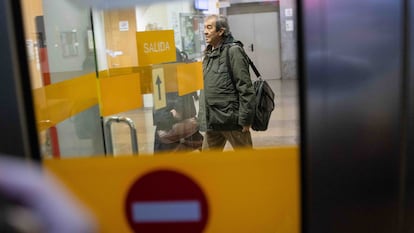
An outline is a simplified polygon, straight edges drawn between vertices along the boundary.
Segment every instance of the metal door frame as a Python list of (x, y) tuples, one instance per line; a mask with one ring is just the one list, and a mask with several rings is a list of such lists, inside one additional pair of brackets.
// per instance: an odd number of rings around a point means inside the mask
[[(406, 232), (413, 229), (414, 209), (414, 186), (407, 181), (414, 180), (414, 160), (407, 155), (413, 154), (413, 123), (408, 120), (413, 118), (414, 85), (412, 71), (409, 67), (414, 67), (411, 44), (413, 21), (409, 16), (414, 9), (406, 0), (392, 1), (368, 1), (350, 0), (344, 1), (298, 0), (298, 53), (300, 85), (302, 200), (302, 230), (307, 233), (333, 232), (337, 233), (346, 232)], [(371, 38), (368, 44), (365, 38)]]
[(41, 159), (37, 133), (35, 119), (30, 81), (30, 74), (27, 63), (26, 48), (26, 44), (24, 38), (24, 30), (21, 6), (20, 1), (1, 1), (0, 6), (1, 23), (0, 26), (0, 52), (0, 59), (2, 62), (2, 79), (0, 87), (0, 105), (2, 109), (0, 124), (0, 128), (3, 136), (0, 142), (0, 152), (14, 156), (32, 159), (38, 161)]
[[(414, 178), (413, 158), (409, 156), (413, 150), (413, 123), (408, 120), (413, 119), (414, 84), (412, 76), (414, 66), (412, 57), (413, 49), (410, 45), (414, 30), (410, 14), (414, 8), (407, 0), (362, 2), (358, 0), (337, 1), (309, 0), (297, 0), (299, 12), (298, 21), (299, 44), (298, 49), (300, 86), (302, 193), (302, 232), (401, 232), (413, 229), (414, 204), (414, 187), (408, 182)], [(0, 102), (3, 109), (0, 125), (4, 136), (0, 142), (0, 152), (40, 161), (40, 154), (31, 93), (29, 73), (27, 64), (20, 1), (2, 1), (0, 5), (0, 14), (2, 18), (0, 29), (1, 36), (2, 84), (0, 88)], [(334, 27), (340, 27), (332, 24), (331, 17), (339, 16), (347, 17), (340, 29), (350, 32), (360, 25), (360, 20), (370, 16), (356, 13), (351, 17), (344, 15), (351, 9), (369, 12), (376, 15), (378, 21), (358, 33), (373, 33), (377, 36), (371, 45), (365, 48), (369, 52), (377, 52), (380, 48), (382, 56), (372, 56), (373, 68), (371, 74), (364, 84), (370, 84), (372, 98), (378, 97), (372, 104), (378, 103), (384, 93), (390, 93), (389, 100), (380, 103), (383, 108), (373, 109), (375, 113), (384, 114), (383, 122), (374, 122), (369, 117), (361, 119), (367, 111), (356, 100), (349, 97), (349, 90), (338, 94), (338, 88), (344, 87), (340, 80), (330, 79), (330, 74), (334, 73), (332, 60), (321, 59), (321, 55), (337, 55), (349, 46), (355, 46), (355, 40), (342, 41), (333, 32)], [(362, 137), (360, 141), (354, 140), (353, 128), (342, 127), (339, 132), (337, 126), (350, 125), (352, 122), (358, 126), (371, 125), (365, 135), (375, 137), (372, 141)], [(380, 66), (389, 55), (398, 61), (392, 66), (386, 67)], [(337, 115), (340, 106), (354, 106), (347, 114)], [(338, 105), (328, 103), (338, 97), (346, 99)], [(360, 80), (351, 78), (351, 84), (362, 85)], [(378, 71), (387, 67), (391, 72), (385, 74)], [(364, 76), (360, 73), (354, 73), (352, 77)], [(382, 146), (381, 150), (377, 150), (372, 146)], [(375, 134), (380, 127), (382, 134)], [(390, 39), (395, 43), (387, 43)], [(350, 74), (348, 69), (344, 74)], [(334, 50), (327, 53), (329, 48)]]

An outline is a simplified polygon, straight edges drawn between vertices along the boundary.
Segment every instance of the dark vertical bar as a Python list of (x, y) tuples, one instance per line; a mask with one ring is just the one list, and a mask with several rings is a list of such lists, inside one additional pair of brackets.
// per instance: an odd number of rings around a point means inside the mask
[(2, 79), (0, 87), (0, 104), (1, 108), (0, 121), (0, 131), (3, 135), (0, 141), (0, 153), (9, 154), (18, 157), (30, 158), (36, 160), (40, 160), (40, 152), (34, 114), (30, 81), (29, 71), (27, 63), (26, 49), (24, 37), (23, 18), (22, 20), (20, 1), (13, 1), (0, 1), (0, 35), (1, 33), (0, 42), (0, 67), (2, 71)]
[(315, 0), (301, 0), (298, 5), (301, 15), (299, 19), (299, 60), (301, 100), (301, 140), (303, 196), (303, 232), (311, 233), (332, 232), (338, 233), (397, 232), (399, 211), (401, 202), (400, 187), (401, 183), (402, 127), (401, 122), (403, 111), (401, 100), (404, 75), (403, 4), (402, 0), (390, 1), (386, 0), (372, 1), (349, 0), (345, 1)]
[(308, 177), (310, 168), (307, 166), (309, 163), (306, 150), (308, 142), (306, 141), (307, 129), (306, 125), (307, 113), (307, 104), (306, 99), (307, 93), (305, 76), (306, 72), (305, 60), (299, 56), (305, 56), (305, 51), (304, 42), (306, 39), (303, 23), (305, 4), (302, 0), (296, 0), (297, 13), (296, 19), (297, 31), (297, 50), (296, 48), (297, 56), (298, 73), (299, 115), (299, 126), (300, 143), (299, 147), (300, 151), (300, 171), (301, 190), (300, 201), (301, 205), (300, 228), (302, 233), (306, 233), (310, 232), (310, 216), (309, 212), (310, 194), (310, 187), (309, 182), (310, 178)]
[(414, 232), (414, 46), (410, 43), (414, 43), (414, 20), (413, 15), (414, 9), (414, 5), (412, 1), (407, 0), (405, 1), (406, 7), (406, 42), (407, 46), (406, 50), (407, 66), (406, 82), (407, 94), (406, 93), (407, 100), (405, 105), (407, 114), (406, 121), (407, 126), (406, 129), (405, 152), (405, 180), (404, 211), (403, 228), (402, 232)]
[(402, 70), (401, 95), (401, 101), (400, 105), (402, 110), (401, 113), (400, 125), (401, 135), (400, 146), (401, 150), (400, 159), (400, 166), (399, 209), (397, 222), (398, 226), (398, 230), (397, 232), (401, 233), (406, 232), (404, 228), (406, 224), (406, 213), (405, 213), (407, 202), (406, 200), (407, 196), (407, 185), (406, 181), (407, 167), (407, 153), (409, 126), (410, 125), (409, 120), (409, 102), (410, 104), (409, 94), (410, 86), (409, 88), (410, 60), (410, 16), (409, 18), (410, 13), (409, 4), (408, 0), (404, 0), (402, 3), (402, 8), (403, 14), (401, 15), (403, 23), (402, 31), (403, 33), (402, 41), (403, 45), (402, 50), (403, 57)]

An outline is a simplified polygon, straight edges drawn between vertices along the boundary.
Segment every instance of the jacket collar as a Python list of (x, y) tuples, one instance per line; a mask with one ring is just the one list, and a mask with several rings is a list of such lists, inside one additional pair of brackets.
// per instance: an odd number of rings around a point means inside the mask
[(235, 40), (231, 34), (230, 34), (226, 37), (225, 37), (223, 41), (219, 44), (217, 48), (213, 49), (214, 48), (210, 45), (207, 46), (205, 51), (205, 55), (209, 57), (211, 57), (218, 56), (223, 49), (230, 44), (236, 43), (240, 45), (241, 46), (243, 46), (242, 42)]

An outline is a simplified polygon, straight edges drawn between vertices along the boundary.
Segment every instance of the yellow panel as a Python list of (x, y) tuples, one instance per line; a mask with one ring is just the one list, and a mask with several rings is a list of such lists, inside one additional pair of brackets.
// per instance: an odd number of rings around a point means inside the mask
[(109, 77), (110, 75), (110, 71), (108, 70), (103, 70), (98, 72), (98, 77), (100, 78)]
[(142, 67), (137, 67), (137, 69), (140, 75), (141, 93), (144, 94), (149, 94), (153, 92), (152, 87), (152, 67), (150, 66), (144, 66)]
[(112, 68), (108, 70), (108, 77), (110, 77), (124, 75), (135, 73), (138, 73), (138, 71), (137, 67), (125, 67), (121, 68)]
[(300, 233), (300, 196), (299, 159), (297, 147), (285, 147), (281, 148), (234, 152), (173, 154), (156, 156), (116, 157), (82, 158), (59, 160), (44, 160), (44, 166), (58, 176), (77, 196), (84, 203), (96, 214), (102, 231), (107, 233), (132, 232), (129, 228), (125, 215), (125, 200), (129, 189), (134, 182), (150, 171), (165, 170), (172, 170), (186, 175), (200, 186), (206, 197), (209, 209), (208, 221), (204, 232), (209, 233), (226, 232), (249, 233), (255, 232), (266, 233)]
[(99, 73), (99, 77), (110, 77), (124, 75), (130, 74), (134, 74), (138, 73), (139, 74), (141, 89), (141, 94), (148, 94), (152, 93), (152, 66), (142, 66), (138, 67), (134, 67), (114, 68), (106, 71), (102, 71)]
[(143, 107), (143, 101), (138, 72), (130, 74), (112, 77), (102, 78), (99, 79), (100, 86), (101, 104), (101, 116), (107, 116)]
[(138, 62), (139, 66), (144, 66), (154, 64), (159, 64), (168, 62), (172, 62), (176, 61), (176, 52), (174, 36), (174, 30), (163, 30), (161, 31), (153, 31), (137, 32), (137, 40)]
[(172, 64), (165, 64), (163, 65), (164, 69), (166, 85), (166, 92), (177, 92), (178, 88), (177, 85), (177, 64), (179, 63), (174, 63)]
[(182, 64), (178, 65), (177, 68), (177, 73), (178, 91), (179, 95), (183, 95), (199, 90), (203, 89), (203, 83), (202, 66), (201, 62), (193, 62), (195, 63)]
[(33, 90), (36, 118), (38, 125), (38, 130), (41, 131), (57, 124), (97, 104), (98, 104), (96, 74), (92, 73), (69, 80), (46, 86), (46, 87), (35, 89)]

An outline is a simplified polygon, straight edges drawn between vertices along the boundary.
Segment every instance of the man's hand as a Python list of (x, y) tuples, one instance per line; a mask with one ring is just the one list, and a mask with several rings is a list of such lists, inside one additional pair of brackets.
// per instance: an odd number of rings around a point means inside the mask
[(182, 117), (181, 114), (180, 114), (174, 109), (173, 109), (170, 111), (173, 117), (178, 120), (181, 120)]
[(251, 131), (250, 130), (250, 125), (248, 126), (243, 126), (242, 131), (243, 133)]

